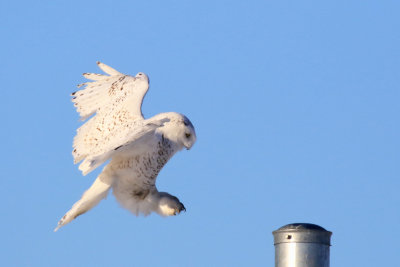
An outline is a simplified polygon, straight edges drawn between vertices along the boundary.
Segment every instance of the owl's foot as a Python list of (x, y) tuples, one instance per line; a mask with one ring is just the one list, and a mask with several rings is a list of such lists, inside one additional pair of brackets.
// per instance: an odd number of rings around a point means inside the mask
[(159, 203), (158, 208), (159, 206), (158, 213), (161, 215), (166, 216), (170, 216), (180, 214), (181, 211), (186, 211), (186, 209), (184, 205), (180, 202), (178, 198), (169, 194), (164, 192), (160, 192), (159, 195), (160, 196)]

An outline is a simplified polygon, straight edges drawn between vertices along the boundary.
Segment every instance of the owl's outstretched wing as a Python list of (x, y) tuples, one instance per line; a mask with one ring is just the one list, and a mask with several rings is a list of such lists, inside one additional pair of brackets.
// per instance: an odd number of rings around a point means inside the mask
[(128, 101), (130, 105), (130, 114), (143, 119), (141, 111), (141, 105), (144, 97), (149, 87), (149, 84), (147, 75), (143, 73), (138, 73), (135, 77), (123, 74), (108, 66), (101, 62), (97, 62), (98, 66), (106, 73), (110, 75), (106, 75), (91, 73), (83, 73), (84, 77), (93, 81), (84, 83), (78, 85), (79, 88), (84, 86), (84, 89), (75, 92), (71, 94), (73, 96), (72, 101), (77, 110), (80, 115), (82, 120), (85, 120), (95, 113), (104, 113), (111, 110), (120, 105)]
[(85, 175), (97, 167), (109, 158), (108, 154), (114, 150), (128, 142), (133, 141), (154, 130), (157, 125), (153, 124), (146, 124), (141, 112), (141, 107), (143, 99), (149, 87), (149, 81), (147, 75), (143, 73), (138, 73), (135, 77), (123, 74), (102, 63), (97, 62), (98, 66), (110, 76), (90, 73), (83, 73), (85, 77), (94, 81), (81, 84), (85, 88), (72, 94), (72, 101), (77, 109), (82, 119), (85, 120), (94, 114), (90, 119), (77, 130), (77, 134), (74, 139), (73, 148), (74, 163), (77, 163), (83, 160), (80, 168)]
[(90, 155), (87, 155), (79, 167), (83, 174), (86, 175), (112, 157), (117, 154), (124, 154), (125, 151), (131, 149), (135, 149), (138, 143), (148, 143), (149, 138), (153, 138), (158, 127), (162, 127), (164, 123), (169, 121), (169, 119), (153, 119), (151, 120), (146, 120), (134, 121), (120, 128), (117, 132), (110, 134), (110, 139), (106, 142), (93, 148)]

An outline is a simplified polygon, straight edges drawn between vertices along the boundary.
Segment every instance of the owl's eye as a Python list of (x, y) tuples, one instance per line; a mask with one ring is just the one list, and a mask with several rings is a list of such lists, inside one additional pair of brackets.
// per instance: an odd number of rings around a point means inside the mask
[(190, 138), (191, 134), (189, 133), (185, 133), (186, 138)]

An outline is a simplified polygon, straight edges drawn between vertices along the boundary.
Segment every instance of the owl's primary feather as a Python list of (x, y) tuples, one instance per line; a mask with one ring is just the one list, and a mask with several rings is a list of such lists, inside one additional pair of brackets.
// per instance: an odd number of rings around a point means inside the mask
[(115, 196), (122, 206), (137, 215), (155, 212), (163, 216), (175, 215), (184, 209), (183, 204), (175, 197), (167, 193), (158, 191), (155, 185), (157, 176), (162, 168), (173, 155), (184, 147), (190, 149), (196, 140), (195, 130), (191, 122), (183, 115), (172, 112), (159, 114), (149, 119), (144, 119), (141, 112), (142, 101), (149, 87), (149, 80), (146, 74), (140, 72), (134, 77), (125, 75), (98, 61), (98, 65), (107, 75), (84, 73), (83, 76), (93, 81), (82, 84), (83, 89), (73, 93), (72, 101), (83, 120), (89, 119), (77, 131), (73, 144), (73, 155), (75, 164), (82, 161), (79, 167), (83, 174), (87, 174), (108, 160), (110, 160), (93, 184), (63, 217), (58, 223), (57, 230), (96, 205), (107, 196), (108, 192), (112, 187)]

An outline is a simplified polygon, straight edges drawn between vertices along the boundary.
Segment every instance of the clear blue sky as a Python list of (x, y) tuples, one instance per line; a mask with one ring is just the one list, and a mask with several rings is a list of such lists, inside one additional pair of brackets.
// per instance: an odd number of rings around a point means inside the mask
[[(0, 32), (2, 141), (1, 213), (0, 232), (2, 239), (0, 250), (2, 266), (272, 266), (274, 261), (272, 231), (288, 223), (305, 222), (318, 224), (333, 232), (331, 254), (331, 266), (392, 266), (398, 261), (400, 212), (399, 173), (400, 146), (399, 135), (400, 1), (164, 1), (52, 1), (2, 1), (0, 5)], [(142, 71), (150, 76), (151, 86), (143, 105), (143, 114), (149, 117), (161, 112), (174, 111), (186, 114), (196, 127), (198, 140), (192, 150), (180, 152), (167, 164), (158, 177), (158, 188), (178, 196), (187, 208), (187, 212), (177, 217), (163, 218), (156, 215), (137, 218), (121, 208), (111, 195), (97, 207), (56, 233), (52, 231), (60, 218), (91, 184), (98, 172), (83, 177), (71, 160), (72, 138), (80, 122), (68, 95), (83, 81), (82, 72), (97, 72), (97, 59), (129, 75)]]

